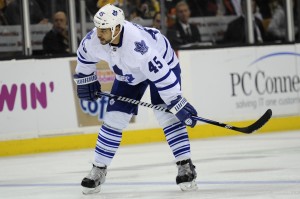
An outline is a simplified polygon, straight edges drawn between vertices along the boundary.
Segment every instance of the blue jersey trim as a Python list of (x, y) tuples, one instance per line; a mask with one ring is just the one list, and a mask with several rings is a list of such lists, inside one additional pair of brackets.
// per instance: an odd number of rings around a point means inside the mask
[(166, 64), (170, 65), (174, 60), (174, 54), (175, 54), (173, 50), (173, 55), (171, 60)]
[(178, 79), (175, 79), (177, 80), (173, 83), (165, 87), (159, 88), (156, 89), (159, 91), (161, 91), (169, 89), (173, 87), (178, 83)]
[(155, 81), (153, 81), (154, 84), (158, 83), (164, 80), (171, 74), (171, 70), (169, 70), (169, 72), (161, 78)]
[(166, 46), (166, 50), (163, 56), (164, 60), (165, 59), (168, 49), (168, 44), (165, 38), (164, 39)]
[[(84, 64), (95, 64), (98, 62), (93, 62), (82, 60), (85, 59), (79, 52), (79, 56), (77, 57), (78, 61), (79, 61)], [(82, 57), (82, 58), (81, 59), (81, 57)]]
[(85, 56), (84, 58), (80, 52), (78, 52), (81, 59), (84, 60), (85, 60)]

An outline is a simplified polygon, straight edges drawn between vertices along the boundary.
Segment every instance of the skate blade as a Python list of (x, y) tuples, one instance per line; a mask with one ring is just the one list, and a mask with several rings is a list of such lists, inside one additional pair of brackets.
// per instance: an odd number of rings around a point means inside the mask
[(195, 181), (196, 180), (194, 180), (190, 182), (186, 182), (178, 184), (179, 185), (181, 190), (184, 191), (194, 191), (198, 189), (197, 184)]
[(101, 190), (101, 186), (100, 185), (94, 188), (91, 188), (83, 187), (83, 190), (82, 191), (84, 195), (92, 194), (99, 193)]

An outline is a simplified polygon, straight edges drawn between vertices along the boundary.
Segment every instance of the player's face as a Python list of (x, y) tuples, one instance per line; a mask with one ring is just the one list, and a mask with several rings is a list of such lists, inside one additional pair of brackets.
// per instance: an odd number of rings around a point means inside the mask
[(99, 39), (101, 44), (104, 45), (105, 45), (111, 42), (112, 38), (111, 28), (110, 30), (110, 28), (104, 29), (97, 28), (97, 35)]

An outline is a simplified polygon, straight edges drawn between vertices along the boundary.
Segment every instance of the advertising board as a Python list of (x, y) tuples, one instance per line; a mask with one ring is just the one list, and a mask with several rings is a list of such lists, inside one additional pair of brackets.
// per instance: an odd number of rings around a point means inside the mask
[(183, 70), (183, 89), (201, 114), (214, 118), (218, 118), (222, 120), (235, 121), (254, 119), (270, 108), (272, 109), (275, 117), (299, 115), (300, 100), (299, 97), (300, 88), (299, 63), (300, 54), (297, 48), (293, 45), (279, 46), (243, 47), (238, 48), (180, 51), (179, 56)]

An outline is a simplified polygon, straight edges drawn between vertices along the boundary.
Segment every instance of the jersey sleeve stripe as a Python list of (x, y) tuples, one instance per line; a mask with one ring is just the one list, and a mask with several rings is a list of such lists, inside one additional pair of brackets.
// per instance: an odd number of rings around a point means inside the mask
[(164, 55), (163, 56), (164, 60), (168, 51), (168, 47), (169, 49), (168, 44), (168, 43), (166, 39), (165, 38), (164, 36), (164, 40), (166, 45), (166, 49)]
[(169, 70), (169, 72), (161, 78), (155, 81), (153, 81), (154, 84), (158, 83), (164, 80), (171, 74), (171, 70)]
[(80, 57), (76, 57), (79, 59), (77, 60), (84, 64), (96, 64), (98, 62), (94, 62), (86, 61), (82, 60)]
[(80, 52), (78, 52), (78, 53), (80, 57), (80, 58), (85, 60), (85, 56), (84, 58)]
[(177, 80), (173, 83), (167, 86), (161, 88), (157, 88), (158, 91), (162, 91), (172, 88), (172, 87), (176, 86), (177, 82), (178, 84), (178, 79), (175, 79)]
[(174, 60), (174, 54), (175, 54), (173, 50), (173, 55), (171, 60), (166, 64), (170, 65)]

